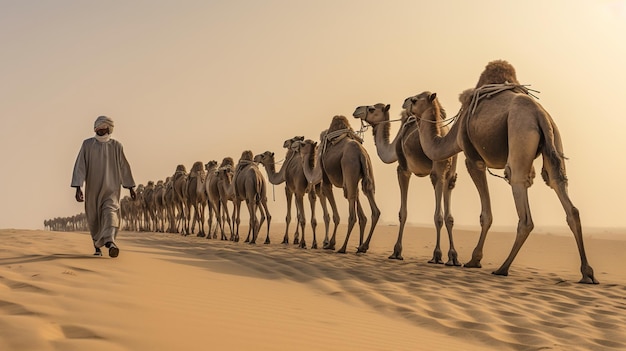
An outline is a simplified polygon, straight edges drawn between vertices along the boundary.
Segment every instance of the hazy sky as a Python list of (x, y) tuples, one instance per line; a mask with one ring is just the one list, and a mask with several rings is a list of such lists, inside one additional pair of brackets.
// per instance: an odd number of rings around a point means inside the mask
[[(562, 134), (566, 154), (570, 196), (581, 212), (583, 227), (626, 226), (623, 153), (626, 149), (626, 1), (421, 1), (409, 0), (369, 1), (365, 0), (277, 1), (10, 1), (0, 0), (0, 115), (1, 203), (0, 228), (42, 228), (44, 219), (81, 213), (84, 205), (75, 202), (70, 184), (72, 168), (82, 140), (92, 136), (95, 117), (105, 114), (116, 120), (114, 137), (123, 143), (137, 183), (166, 178), (181, 163), (189, 168), (194, 161), (220, 160), (227, 155), (237, 159), (243, 150), (274, 151), (278, 160), (284, 157), (283, 141), (298, 134), (316, 140), (335, 114), (347, 115), (357, 130), (360, 122), (350, 117), (356, 106), (381, 102), (392, 104), (391, 115), (398, 116), (404, 98), (428, 90), (436, 92), (450, 116), (459, 111), (458, 93), (474, 85), (487, 62), (502, 58), (515, 65), (519, 81), (539, 91), (540, 103), (552, 114)], [(378, 201), (384, 223), (397, 223), (399, 196), (395, 166), (383, 164), (376, 154), (372, 134), (368, 130), (364, 143), (374, 163)], [(480, 211), (479, 198), (461, 157), (457, 171), (459, 175), (453, 198), (453, 213), (458, 225), (477, 225)], [(564, 213), (554, 193), (537, 177), (529, 191), (536, 228), (566, 224)], [(409, 197), (409, 222), (432, 224), (434, 201), (430, 179), (412, 177)], [(517, 219), (509, 186), (500, 179), (489, 177), (494, 213), (494, 226), (516, 226)], [(270, 208), (275, 221), (285, 221), (284, 187), (275, 186), (275, 202), (270, 191)], [(346, 208), (340, 191), (335, 192), (339, 203)], [(344, 224), (348, 213), (341, 212)], [(540, 159), (534, 165), (540, 172)]]

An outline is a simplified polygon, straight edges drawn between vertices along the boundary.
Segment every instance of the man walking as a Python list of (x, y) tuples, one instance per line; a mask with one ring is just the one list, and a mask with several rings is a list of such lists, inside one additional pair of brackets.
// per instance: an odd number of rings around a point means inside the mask
[[(123, 147), (120, 142), (110, 138), (113, 131), (114, 123), (110, 117), (101, 116), (96, 119), (94, 126), (95, 136), (83, 141), (74, 166), (71, 184), (76, 190), (75, 197), (78, 202), (85, 202), (85, 213), (87, 217), (88, 225), (95, 249), (94, 256), (102, 256), (101, 246), (108, 248), (110, 257), (118, 257), (119, 249), (115, 243), (115, 238), (120, 226), (120, 198), (121, 186), (128, 189), (133, 200), (137, 197), (134, 190), (135, 185), (129, 164), (124, 154)], [(85, 194), (80, 188), (85, 183)]]

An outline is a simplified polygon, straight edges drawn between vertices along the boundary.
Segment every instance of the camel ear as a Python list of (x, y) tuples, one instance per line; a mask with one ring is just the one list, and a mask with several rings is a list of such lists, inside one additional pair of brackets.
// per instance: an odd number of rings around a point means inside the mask
[(433, 102), (436, 99), (437, 95), (436, 93), (431, 93), (429, 96), (429, 102)]
[(384, 112), (388, 112), (390, 109), (390, 104), (387, 104), (384, 109)]

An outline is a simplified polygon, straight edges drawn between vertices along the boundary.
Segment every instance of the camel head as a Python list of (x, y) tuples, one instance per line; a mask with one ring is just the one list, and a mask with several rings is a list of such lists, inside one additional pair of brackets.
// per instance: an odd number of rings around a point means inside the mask
[(274, 164), (275, 162), (274, 153), (269, 151), (265, 151), (264, 153), (256, 155), (254, 158), (254, 162), (257, 163), (264, 164), (262, 165), (269, 164)]
[(353, 117), (360, 119), (374, 126), (382, 122), (389, 121), (389, 116), (390, 104), (386, 104), (378, 103), (374, 105), (362, 106), (357, 107), (353, 113)]
[(300, 142), (304, 140), (304, 136), (295, 136), (294, 138), (288, 139), (284, 141), (283, 148), (290, 149), (291, 149), (294, 144), (295, 143)]
[(180, 164), (178, 165), (177, 165), (176, 169), (176, 173), (182, 172), (180, 173), (186, 173), (186, 167), (184, 165)]
[(298, 145), (297, 151), (302, 155), (308, 155), (315, 154), (315, 153), (318, 143), (310, 139), (306, 139), (306, 140), (299, 142)]
[(426, 91), (417, 95), (406, 98), (404, 102), (402, 107), (412, 115), (418, 118), (427, 110), (434, 107), (439, 105), (436, 94)]
[(232, 157), (225, 157), (224, 159), (223, 157), (222, 164), (221, 162), (220, 167), (223, 167), (228, 166), (233, 167), (234, 165), (234, 161)]
[(211, 160), (205, 164), (205, 170), (208, 172), (217, 167), (217, 161), (213, 160)]
[(227, 184), (229, 184), (232, 182), (233, 174), (233, 167), (230, 165), (224, 165), (226, 166), (222, 166), (217, 169), (216, 174), (218, 178), (218, 180), (223, 181)]

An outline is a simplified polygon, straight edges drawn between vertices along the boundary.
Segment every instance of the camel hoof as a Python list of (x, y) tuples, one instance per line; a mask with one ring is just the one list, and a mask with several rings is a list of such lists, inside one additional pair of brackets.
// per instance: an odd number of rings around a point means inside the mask
[(317, 242), (314, 241), (311, 247), (311, 249), (318, 249), (318, 245)]
[(305, 249), (307, 248), (306, 243), (305, 241), (302, 241), (299, 246), (299, 248)]
[(579, 282), (579, 283), (586, 284), (599, 284), (600, 282), (593, 277), (583, 277)]
[(508, 270), (500, 269), (497, 270), (492, 272), (493, 275), (508, 276)]
[(480, 262), (478, 261), (473, 261), (473, 260), (469, 262), (464, 264), (463, 267), (466, 268), (482, 268), (482, 266)]
[(360, 246), (357, 249), (357, 254), (360, 253), (366, 253), (368, 249), (368, 247), (364, 247)]
[(346, 254), (346, 248), (342, 248), (337, 251), (335, 252), (342, 254)]
[(198, 232), (197, 237), (205, 237), (205, 234), (203, 233), (199, 233)]
[(403, 255), (402, 257), (401, 253), (393, 251), (395, 252), (387, 258), (390, 259), (403, 260)]
[(461, 266), (461, 263), (456, 259), (452, 259), (450, 260), (444, 264), (447, 266)]
[(295, 238), (293, 242), (294, 245), (298, 245), (300, 242), (298, 238)]
[(322, 248), (325, 250), (335, 250), (335, 246), (333, 245), (332, 245), (328, 244), (330, 245), (326, 245)]
[(270, 240), (268, 239), (266, 240), (265, 240), (264, 244), (266, 245), (270, 244)]
[(428, 263), (433, 264), (442, 264), (445, 263), (441, 260), (443, 259), (438, 258), (434, 258), (430, 260), (429, 259)]

